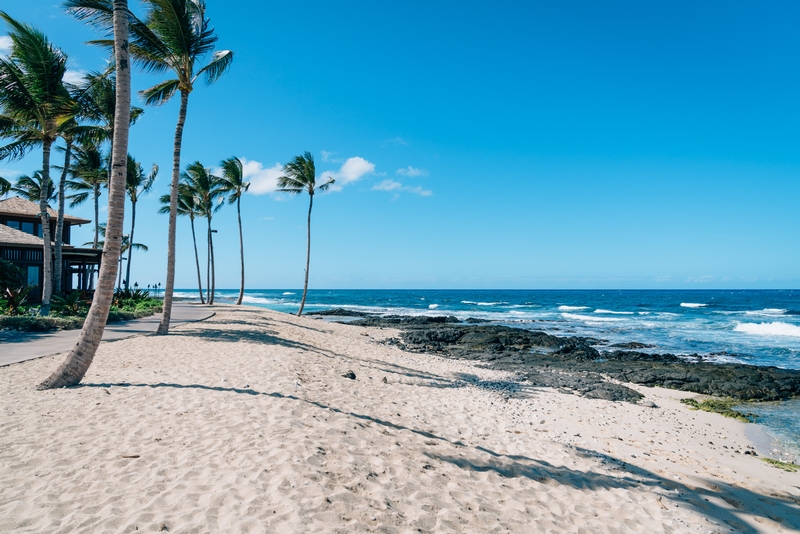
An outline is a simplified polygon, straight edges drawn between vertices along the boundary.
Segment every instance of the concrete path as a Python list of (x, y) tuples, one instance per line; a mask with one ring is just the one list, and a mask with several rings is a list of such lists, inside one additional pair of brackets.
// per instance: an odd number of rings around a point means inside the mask
[[(0, 366), (6, 365), (58, 353), (69, 351), (77, 341), (81, 329), (64, 331), (36, 333), (9, 331), (0, 331)], [(112, 323), (107, 325), (104, 332), (103, 341), (116, 340), (142, 334), (147, 334), (155, 332), (161, 319), (161, 313), (152, 316), (123, 323)], [(183, 323), (204, 320), (214, 315), (214, 310), (206, 306), (183, 303), (174, 303), (171, 316), (171, 327)]]

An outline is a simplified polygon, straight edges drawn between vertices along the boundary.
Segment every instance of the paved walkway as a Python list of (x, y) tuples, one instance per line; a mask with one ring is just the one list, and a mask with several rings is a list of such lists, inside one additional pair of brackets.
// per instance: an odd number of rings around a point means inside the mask
[[(0, 331), (0, 366), (6, 365), (58, 353), (69, 351), (76, 342), (80, 333), (80, 329), (46, 333), (34, 333), (10, 331)], [(106, 326), (103, 337), (103, 341), (116, 340), (133, 336), (155, 332), (160, 322), (161, 314), (157, 314), (152, 316), (122, 323), (111, 323)], [(170, 325), (174, 326), (183, 323), (204, 320), (214, 315), (213, 310), (205, 306), (182, 303), (173, 303)]]

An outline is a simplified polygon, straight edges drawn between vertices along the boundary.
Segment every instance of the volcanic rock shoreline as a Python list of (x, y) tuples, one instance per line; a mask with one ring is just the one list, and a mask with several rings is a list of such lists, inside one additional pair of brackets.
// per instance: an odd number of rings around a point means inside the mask
[[(490, 368), (515, 372), (533, 386), (554, 388), (586, 397), (637, 403), (643, 396), (623, 383), (662, 387), (746, 401), (771, 401), (800, 397), (800, 371), (732, 363), (710, 363), (699, 355), (650, 354), (633, 350), (620, 350), (620, 346), (609, 346), (610, 351), (596, 348), (603, 341), (584, 337), (559, 337), (542, 332), (489, 324), (475, 319), (463, 321), (451, 316), (380, 316), (334, 308), (313, 315), (359, 317), (348, 324), (359, 326), (389, 327), (401, 330), (400, 338), (391, 338), (386, 342), (410, 352), (435, 354), (442, 357), (475, 361)], [(623, 347), (648, 348), (643, 344), (629, 343)]]

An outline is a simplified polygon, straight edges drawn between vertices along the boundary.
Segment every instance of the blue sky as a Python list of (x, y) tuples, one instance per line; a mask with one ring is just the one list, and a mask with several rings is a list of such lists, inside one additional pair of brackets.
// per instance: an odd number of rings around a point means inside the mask
[[(799, 288), (800, 226), (797, 222), (800, 161), (800, 35), (796, 30), (800, 6), (792, 2), (338, 2), (207, 2), (207, 12), (220, 38), (218, 47), (236, 52), (233, 69), (213, 87), (199, 86), (190, 97), (182, 164), (198, 160), (210, 167), (233, 155), (247, 160), (253, 191), (243, 201), (248, 288), (298, 288), (303, 282), (307, 196), (291, 198), (271, 192), (280, 165), (307, 150), (315, 154), (318, 171), (333, 173), (342, 188), (315, 198), (312, 226), (311, 288)], [(157, 197), (167, 192), (177, 101), (148, 110), (131, 131), (130, 152), (147, 167), (155, 161), (162, 170), (153, 193), (138, 204), (136, 240), (150, 246), (149, 252), (135, 254), (132, 280), (145, 284), (165, 280), (167, 217), (157, 215)], [(10, 15), (38, 26), (69, 54), (71, 71), (96, 70), (103, 66), (103, 52), (82, 44), (97, 34), (64, 14), (57, 3), (39, 0), (5, 6)], [(238, 239), (235, 209), (226, 206), (216, 215), (218, 288), (238, 287)], [(179, 221), (177, 287), (193, 288), (195, 272), (188, 219)], [(0, 162), (0, 176), (32, 172), (40, 167), (40, 150), (18, 162)], [(134, 89), (143, 89), (162, 79), (134, 72)], [(89, 226), (76, 233), (79, 241), (90, 240)], [(90, 205), (70, 211), (92, 218)]]

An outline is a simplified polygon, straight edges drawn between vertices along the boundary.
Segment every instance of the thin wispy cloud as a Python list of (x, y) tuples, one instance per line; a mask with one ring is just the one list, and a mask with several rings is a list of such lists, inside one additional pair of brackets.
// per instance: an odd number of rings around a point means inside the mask
[(432, 191), (423, 188), (419, 186), (408, 186), (404, 185), (400, 182), (390, 179), (386, 179), (377, 184), (372, 187), (372, 190), (377, 191), (387, 191), (395, 193), (395, 199), (399, 194), (401, 192), (405, 192), (427, 197), (433, 195)]
[(12, 40), (9, 36), (5, 35), (0, 37), (0, 57), (7, 57), (11, 51), (12, 45)]
[(67, 83), (74, 84), (81, 82), (88, 72), (84, 70), (77, 70), (69, 69), (64, 72), (63, 81)]
[(322, 150), (320, 152), (322, 156), (323, 161), (327, 162), (331, 160), (332, 156), (333, 156), (338, 153), (336, 152), (332, 152), (328, 151)]
[(319, 180), (322, 184), (330, 178), (335, 179), (335, 184), (329, 188), (333, 191), (341, 191), (343, 187), (348, 184), (359, 180), (365, 176), (375, 173), (375, 165), (363, 158), (356, 156), (347, 159), (338, 171), (324, 171)]
[(385, 140), (382, 146), (408, 146), (409, 142), (403, 138), (398, 136), (394, 138)]
[(272, 167), (265, 168), (261, 162), (248, 160), (244, 158), (241, 158), (243, 169), (244, 178), (251, 183), (248, 192), (255, 195), (259, 195), (276, 192), (278, 188), (277, 180), (283, 174), (283, 166), (279, 163), (275, 163)]
[(425, 169), (417, 168), (411, 166), (407, 166), (409, 167), (398, 169), (396, 172), (397, 174), (405, 176), (414, 177), (422, 177), (429, 176), (429, 172)]

